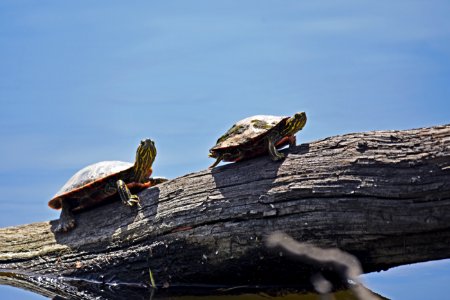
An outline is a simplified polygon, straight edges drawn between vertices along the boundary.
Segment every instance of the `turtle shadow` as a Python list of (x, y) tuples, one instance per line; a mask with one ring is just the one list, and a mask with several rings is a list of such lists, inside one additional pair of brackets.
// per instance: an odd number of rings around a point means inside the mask
[(68, 246), (72, 249), (79, 250), (102, 247), (108, 247), (113, 243), (119, 244), (131, 234), (133, 230), (139, 230), (139, 226), (143, 226), (146, 220), (151, 221), (156, 215), (160, 191), (158, 186), (154, 186), (137, 193), (141, 200), (140, 206), (128, 206), (123, 204), (117, 195), (97, 206), (81, 212), (75, 213), (76, 227), (68, 232), (54, 232), (58, 224), (58, 220), (50, 221), (51, 229), (57, 243)]
[[(237, 214), (243, 218), (253, 217), (258, 218), (262, 216), (267, 217), (276, 214), (271, 204), (276, 201), (276, 193), (271, 193), (272, 189), (278, 186), (277, 179), (285, 164), (289, 159), (289, 155), (303, 155), (309, 153), (309, 144), (302, 144), (294, 147), (282, 149), (280, 152), (286, 155), (285, 159), (278, 161), (273, 161), (268, 154), (235, 163), (230, 163), (215, 168), (211, 170), (211, 174), (214, 180), (216, 189), (207, 197), (210, 199), (219, 199), (229, 204), (231, 209), (234, 207), (239, 207)], [(223, 203), (219, 205), (223, 207)]]

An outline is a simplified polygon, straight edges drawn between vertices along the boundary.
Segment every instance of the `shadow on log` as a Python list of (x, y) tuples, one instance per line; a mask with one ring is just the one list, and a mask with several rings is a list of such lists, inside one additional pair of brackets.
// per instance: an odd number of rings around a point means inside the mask
[[(150, 270), (158, 287), (187, 287), (208, 285), (217, 287), (298, 285), (315, 271), (311, 268), (267, 248), (263, 239), (271, 232), (282, 231), (299, 241), (310, 243), (323, 248), (338, 248), (352, 254), (359, 259), (364, 272), (384, 270), (394, 266), (450, 257), (450, 125), (400, 131), (380, 131), (350, 134), (328, 138), (285, 150), (287, 157), (283, 162), (272, 162), (267, 156), (186, 175), (141, 192), (142, 207), (138, 209), (124, 206), (119, 201), (77, 215), (78, 227), (67, 234), (53, 234), (54, 221), (0, 229), (0, 283), (23, 286), (34, 278), (47, 282), (54, 280), (82, 280), (110, 285), (118, 283), (145, 288), (150, 285)], [(49, 285), (46, 292), (56, 294), (60, 288)]]

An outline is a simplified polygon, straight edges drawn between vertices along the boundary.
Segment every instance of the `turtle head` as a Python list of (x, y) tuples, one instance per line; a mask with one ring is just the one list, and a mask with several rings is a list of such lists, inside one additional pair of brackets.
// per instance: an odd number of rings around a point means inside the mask
[(301, 130), (305, 125), (307, 120), (306, 113), (304, 112), (298, 112), (288, 119), (286, 123), (286, 126), (283, 131), (283, 135), (287, 136), (289, 135), (293, 135), (297, 132)]
[(155, 159), (157, 153), (154, 141), (150, 139), (143, 139), (137, 149), (135, 163), (134, 167), (135, 171), (135, 180), (138, 182), (143, 182), (147, 181), (152, 172), (152, 165)]

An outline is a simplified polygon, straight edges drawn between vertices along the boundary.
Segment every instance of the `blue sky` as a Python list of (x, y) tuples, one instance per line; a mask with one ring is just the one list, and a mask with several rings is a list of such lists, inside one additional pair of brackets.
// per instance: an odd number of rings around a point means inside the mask
[(206, 155), (218, 136), (238, 120), (254, 114), (290, 115), (297, 111), (306, 111), (309, 117), (307, 126), (298, 136), (299, 143), (343, 133), (383, 129), (403, 129), (450, 123), (450, 3), (444, 0), (354, 1), (162, 1), (7, 1), (0, 1), (0, 227), (58, 218), (58, 212), (47, 208), (47, 202), (74, 172), (88, 164), (103, 160), (133, 160), (136, 146), (144, 136), (155, 139), (159, 151), (153, 174), (171, 178), (204, 169), (212, 162)]

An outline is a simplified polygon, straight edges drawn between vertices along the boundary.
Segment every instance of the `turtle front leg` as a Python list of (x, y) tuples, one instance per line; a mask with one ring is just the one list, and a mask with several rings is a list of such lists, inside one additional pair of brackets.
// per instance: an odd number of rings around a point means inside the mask
[(75, 218), (72, 212), (72, 206), (70, 202), (70, 199), (62, 199), (61, 202), (61, 206), (62, 208), (59, 220), (58, 219), (58, 224), (55, 230), (55, 232), (67, 232), (74, 228), (76, 224)]
[(273, 161), (277, 161), (282, 159), (286, 156), (282, 153), (278, 152), (278, 150), (276, 149), (274, 141), (270, 138), (268, 138), (268, 150), (271, 157)]
[(123, 203), (130, 206), (138, 205), (140, 208), (140, 200), (138, 196), (132, 194), (123, 180), (118, 180), (116, 183), (119, 195)]
[(223, 155), (219, 155), (216, 160), (213, 164), (209, 166), (209, 169), (211, 169), (218, 165), (223, 159), (224, 158)]

